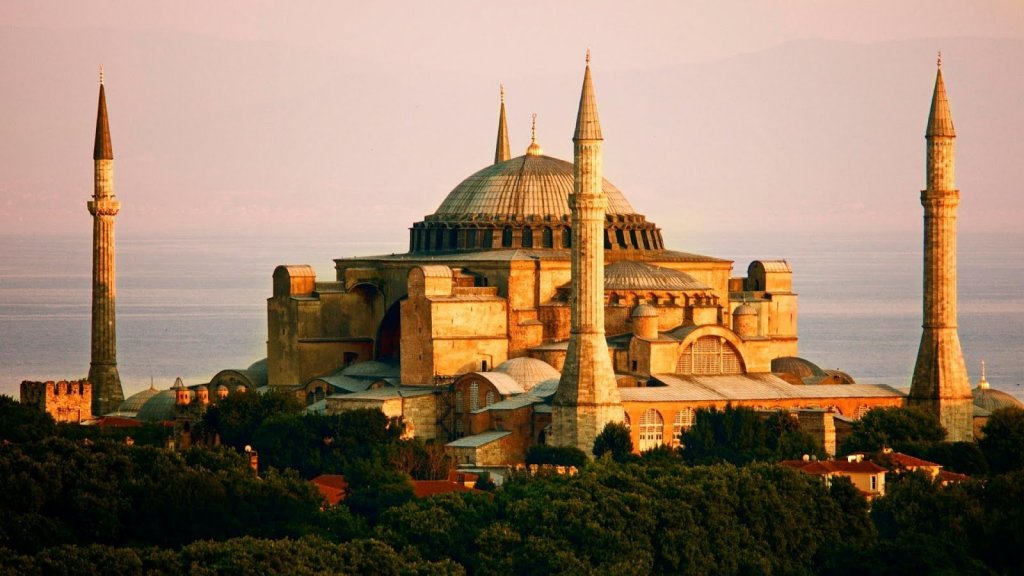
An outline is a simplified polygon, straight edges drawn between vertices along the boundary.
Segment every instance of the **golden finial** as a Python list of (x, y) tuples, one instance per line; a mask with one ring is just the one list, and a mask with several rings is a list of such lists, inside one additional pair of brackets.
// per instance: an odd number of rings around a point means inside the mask
[(591, 59), (591, 54), (590, 49), (588, 46), (586, 53), (586, 64), (589, 66)]
[(531, 143), (528, 148), (527, 153), (528, 156), (539, 156), (543, 154), (543, 150), (537, 142), (536, 139), (536, 125), (537, 113), (532, 113), (531, 139)]
[(500, 88), (500, 100), (503, 105), (505, 102), (505, 91), (504, 87), (502, 82), (502, 84), (499, 84)]
[(982, 389), (989, 389), (989, 384), (986, 378), (986, 364), (983, 359), (981, 362), (981, 375), (980, 379), (978, 383), (978, 387)]
[(938, 51), (937, 62), (937, 67), (940, 68), (941, 68), (942, 62), (942, 58), (941, 51), (942, 50)]
[(100, 85), (104, 85), (104, 69), (102, 63), (99, 67), (99, 81)]

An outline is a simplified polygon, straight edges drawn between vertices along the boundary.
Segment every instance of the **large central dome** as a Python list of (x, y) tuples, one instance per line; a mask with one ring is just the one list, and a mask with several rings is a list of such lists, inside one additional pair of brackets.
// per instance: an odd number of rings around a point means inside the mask
[[(432, 216), (443, 219), (460, 219), (470, 217), (525, 217), (530, 216), (562, 218), (570, 215), (568, 197), (573, 191), (573, 164), (548, 156), (528, 154), (488, 166), (471, 175), (452, 190)], [(602, 187), (608, 199), (607, 215), (635, 214), (633, 208), (618, 189), (605, 178)]]

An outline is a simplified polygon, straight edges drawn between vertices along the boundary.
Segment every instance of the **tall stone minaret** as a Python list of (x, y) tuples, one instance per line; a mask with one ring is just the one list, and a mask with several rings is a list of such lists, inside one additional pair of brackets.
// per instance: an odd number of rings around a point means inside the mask
[(607, 200), (603, 190), (602, 163), (602, 138), (587, 52), (587, 61), (574, 138), (574, 193), (568, 197), (572, 220), (571, 273), (571, 331), (567, 354), (558, 388), (553, 401), (552, 430), (552, 444), (577, 447), (590, 455), (597, 434), (610, 422), (622, 422), (623, 412), (604, 331), (604, 229)]
[(511, 159), (505, 107), (505, 94), (503, 84), (500, 88), (500, 109), (498, 130), (494, 163), (497, 164)]
[(923, 330), (908, 403), (924, 407), (935, 413), (946, 430), (948, 441), (972, 441), (973, 400), (957, 329), (957, 236), (956, 223), (959, 194), (955, 184), (955, 133), (942, 76), (940, 56), (926, 134), (927, 146), (927, 188), (921, 192), (921, 202), (924, 208)]
[(118, 214), (120, 205), (114, 194), (113, 177), (113, 158), (103, 80), (103, 72), (101, 67), (99, 97), (94, 149), (94, 197), (86, 204), (94, 219), (93, 234), (92, 313), (91, 361), (88, 379), (93, 385), (93, 414), (100, 416), (116, 410), (124, 398), (117, 366), (115, 305), (116, 293), (114, 218)]

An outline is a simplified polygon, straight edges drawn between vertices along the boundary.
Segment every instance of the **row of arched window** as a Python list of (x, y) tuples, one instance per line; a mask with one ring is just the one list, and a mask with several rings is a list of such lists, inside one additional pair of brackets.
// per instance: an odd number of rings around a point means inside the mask
[(484, 397), (484, 403), (482, 407), (480, 404), (480, 387), (478, 382), (472, 382), (469, 386), (469, 401), (468, 406), (465, 401), (465, 396), (462, 390), (456, 390), (454, 397), (454, 411), (460, 414), (466, 412), (471, 412), (496, 403), (496, 396), (493, 390), (488, 390)]
[[(454, 250), (506, 248), (572, 248), (572, 229), (568, 226), (545, 226), (536, 228), (529, 226), (506, 226), (500, 229), (466, 227), (468, 228), (440, 226), (415, 227), (411, 230), (410, 249), (415, 252), (447, 251)], [(605, 249), (639, 249), (647, 250), (663, 248), (660, 233), (657, 229), (620, 229), (605, 229), (604, 238)]]

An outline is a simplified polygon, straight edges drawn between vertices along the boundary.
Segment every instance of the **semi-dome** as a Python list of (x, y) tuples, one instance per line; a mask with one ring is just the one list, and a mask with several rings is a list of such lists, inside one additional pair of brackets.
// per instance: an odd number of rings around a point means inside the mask
[(793, 384), (817, 384), (828, 377), (825, 371), (814, 363), (801, 357), (792, 356), (775, 358), (771, 362), (771, 371), (785, 380)]
[(161, 392), (152, 385), (147, 389), (134, 394), (125, 399), (120, 405), (116, 411), (120, 414), (136, 414), (147, 401)]
[[(528, 154), (483, 168), (465, 179), (451, 191), (432, 216), (441, 218), (529, 216), (562, 218), (570, 215), (568, 196), (573, 192), (574, 180), (574, 168), (572, 163), (548, 156)], [(608, 199), (607, 215), (634, 214), (634, 210), (618, 188), (604, 178), (603, 189)]]
[(758, 315), (757, 310), (752, 306), (748, 304), (742, 304), (733, 311), (733, 316), (754, 316)]
[(606, 266), (604, 284), (606, 290), (643, 290), (676, 291), (710, 290), (710, 287), (699, 281), (689, 274), (679, 271), (635, 261), (622, 260)]
[(559, 379), (560, 373), (549, 364), (539, 359), (527, 357), (518, 357), (507, 360), (496, 367), (494, 371), (506, 374), (515, 380), (528, 392), (540, 382), (550, 379)]
[(659, 315), (658, 310), (654, 306), (647, 304), (642, 304), (635, 307), (631, 314), (631, 318), (657, 318)]
[(174, 419), (176, 415), (176, 399), (177, 389), (174, 388), (161, 391), (154, 395), (141, 406), (137, 413), (136, 418), (139, 420), (149, 422), (160, 422)]
[(974, 405), (982, 408), (991, 412), (1002, 408), (1013, 407), (1024, 407), (1021, 401), (1008, 393), (995, 389), (977, 387), (972, 392)]

